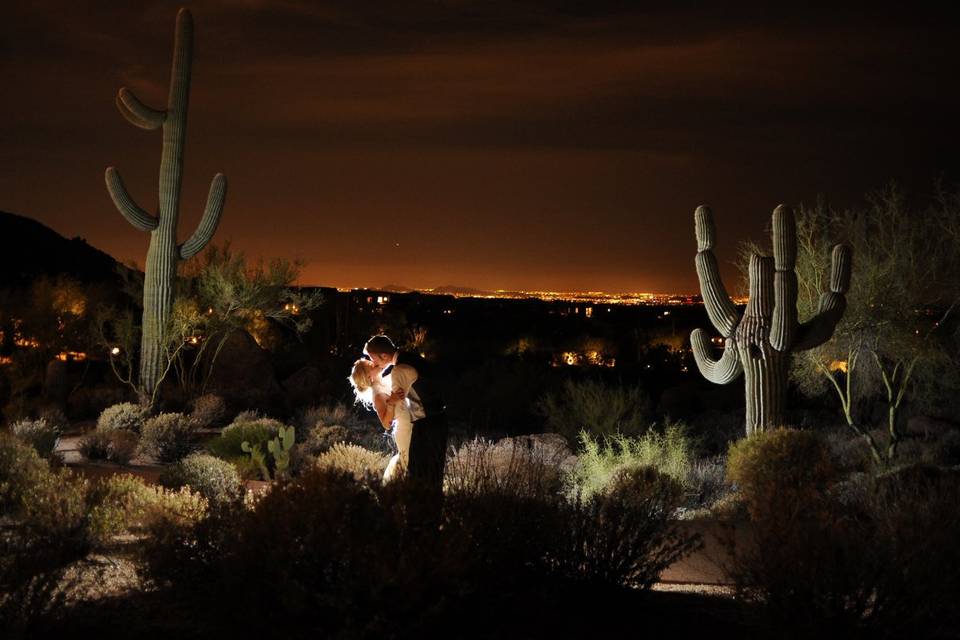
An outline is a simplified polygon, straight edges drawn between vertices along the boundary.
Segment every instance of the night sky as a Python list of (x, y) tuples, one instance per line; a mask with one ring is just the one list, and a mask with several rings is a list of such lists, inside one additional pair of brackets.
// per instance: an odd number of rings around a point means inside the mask
[[(251, 256), (300, 258), (308, 262), (301, 283), (347, 287), (462, 285), (482, 288), (635, 291), (695, 291), (693, 209), (710, 203), (717, 218), (721, 260), (733, 260), (739, 239), (762, 240), (775, 204), (813, 202), (821, 193), (837, 206), (848, 206), (893, 179), (921, 194), (932, 191), (934, 178), (959, 179), (960, 27), (943, 15), (807, 8), (723, 8), (704, 10), (671, 2), (640, 10), (637, 2), (434, 1), (194, 2), (195, 46), (180, 229), (181, 240), (194, 231), (213, 173), (224, 171), (231, 185), (216, 242), (228, 240)], [(133, 229), (114, 208), (103, 185), (104, 168), (116, 165), (142, 207), (155, 211), (161, 135), (130, 126), (113, 105), (117, 89), (126, 85), (155, 109), (165, 107), (177, 3), (7, 2), (0, 27), (0, 209), (36, 218), (67, 237), (78, 235), (124, 261), (144, 262), (148, 235)]]

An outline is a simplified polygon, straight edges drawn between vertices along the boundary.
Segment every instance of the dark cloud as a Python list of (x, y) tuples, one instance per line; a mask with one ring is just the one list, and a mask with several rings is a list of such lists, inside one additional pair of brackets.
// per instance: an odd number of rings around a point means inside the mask
[[(738, 238), (760, 238), (773, 206), (826, 196), (845, 204), (892, 178), (926, 190), (940, 172), (955, 180), (959, 58), (954, 52), (958, 27), (939, 14), (873, 7), (868, 12), (830, 7), (775, 7), (757, 3), (702, 9), (701, 3), (551, 2), (488, 0), (282, 2), (203, 0), (191, 4), (197, 33), (181, 234), (196, 222), (210, 176), (222, 169), (232, 181), (223, 227), (217, 235), (254, 254), (299, 255), (309, 260), (308, 280), (339, 285), (378, 285), (391, 280), (418, 287), (450, 283), (490, 287), (625, 289), (693, 289), (691, 210), (702, 201), (715, 205), (725, 255), (732, 259)], [(165, 101), (175, 9), (171, 3), (15, 3), (0, 27), (0, 65), (6, 89), (0, 109), (0, 208), (33, 215), (69, 235), (78, 234), (123, 258), (141, 258), (146, 241), (113, 211), (102, 185), (103, 167), (117, 165), (145, 207), (155, 200), (159, 136), (132, 128), (117, 114), (112, 97), (124, 84), (157, 107)], [(395, 237), (418, 259), (403, 275), (390, 273), (398, 252), (375, 250), (377, 234)]]

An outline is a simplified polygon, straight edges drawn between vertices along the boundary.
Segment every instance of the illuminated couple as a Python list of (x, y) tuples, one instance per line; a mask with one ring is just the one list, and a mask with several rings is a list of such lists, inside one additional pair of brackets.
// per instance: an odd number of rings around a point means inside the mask
[(422, 481), (438, 489), (442, 487), (447, 441), (448, 428), (444, 405), (438, 390), (429, 364), (419, 355), (398, 350), (392, 341), (385, 335), (377, 335), (369, 339), (362, 350), (366, 357), (355, 361), (350, 377), (357, 399), (368, 408), (375, 411), (383, 427), (392, 434), (398, 451), (390, 460), (382, 479), (387, 482), (403, 476)]

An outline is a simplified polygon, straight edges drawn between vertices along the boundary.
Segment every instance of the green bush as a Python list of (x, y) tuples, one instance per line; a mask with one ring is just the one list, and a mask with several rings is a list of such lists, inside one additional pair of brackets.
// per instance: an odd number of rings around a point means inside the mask
[(187, 456), (174, 465), (165, 469), (160, 478), (160, 483), (164, 486), (176, 489), (187, 485), (202, 495), (213, 505), (220, 505), (239, 501), (244, 496), (244, 487), (237, 469), (230, 463), (210, 455), (201, 453), (194, 453)]
[(20, 512), (23, 494), (30, 487), (38, 483), (43, 475), (49, 473), (49, 467), (46, 461), (42, 459), (32, 446), (6, 433), (0, 432), (0, 515), (8, 515)]
[(677, 480), (650, 467), (626, 466), (618, 469), (604, 491), (594, 493), (586, 501), (576, 500), (569, 519), (566, 549), (558, 558), (561, 570), (572, 577), (590, 582), (646, 589), (655, 583), (664, 569), (700, 546), (700, 537), (680, 531), (673, 515), (682, 502), (683, 487)]
[(205, 448), (213, 455), (222, 459), (231, 460), (247, 456), (240, 447), (244, 441), (250, 442), (251, 446), (261, 445), (262, 450), (266, 453), (266, 443), (278, 435), (281, 427), (286, 426), (279, 421), (271, 418), (259, 418), (252, 420), (236, 420), (228, 426), (224, 428), (219, 436), (205, 443)]
[(635, 435), (643, 433), (649, 427), (650, 401), (646, 392), (640, 386), (611, 386), (595, 380), (577, 381), (566, 379), (560, 392), (547, 392), (537, 403), (537, 411), (544, 416), (549, 427), (554, 431), (566, 437), (571, 443), (575, 442), (580, 432), (584, 430), (599, 436), (613, 436), (618, 434)]
[(134, 403), (125, 402), (113, 405), (103, 410), (97, 421), (97, 431), (125, 430), (140, 434), (143, 428), (148, 415), (144, 408)]
[(155, 458), (161, 462), (176, 462), (193, 451), (196, 426), (188, 417), (180, 413), (162, 413), (147, 420), (144, 424), (140, 444), (140, 451)]
[(583, 500), (588, 500), (595, 494), (605, 491), (621, 470), (650, 466), (684, 484), (690, 475), (693, 455), (691, 442), (682, 423), (666, 424), (662, 433), (653, 428), (640, 437), (629, 437), (622, 434), (595, 439), (586, 431), (581, 431), (579, 440), (582, 450), (576, 465), (569, 475), (568, 482), (571, 494), (579, 494)]
[(788, 429), (776, 429), (755, 434), (731, 444), (728, 455), (726, 473), (727, 479), (738, 487), (746, 502), (752, 517), (774, 517), (779, 515), (780, 505), (794, 503), (812, 508), (822, 502), (830, 485), (838, 479), (838, 473), (828, 446), (819, 435), (813, 432)]
[(51, 423), (45, 418), (38, 419), (25, 419), (15, 422), (11, 427), (11, 432), (17, 437), (34, 447), (42, 458), (48, 458), (52, 455), (58, 443), (63, 430), (63, 425)]

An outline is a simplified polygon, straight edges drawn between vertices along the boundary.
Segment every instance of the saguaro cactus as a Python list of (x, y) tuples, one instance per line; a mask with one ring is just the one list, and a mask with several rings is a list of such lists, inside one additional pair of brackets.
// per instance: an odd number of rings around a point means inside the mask
[(716, 360), (712, 357), (710, 340), (704, 330), (696, 329), (690, 334), (694, 357), (701, 374), (713, 383), (728, 384), (744, 372), (746, 391), (746, 434), (783, 425), (790, 353), (820, 346), (830, 338), (845, 309), (850, 280), (852, 251), (848, 245), (836, 245), (833, 250), (829, 291), (822, 293), (817, 314), (807, 322), (799, 323), (796, 305), (798, 288), (795, 266), (797, 251), (795, 217), (790, 209), (780, 204), (773, 212), (773, 258), (752, 254), (749, 263), (749, 301), (742, 317), (726, 292), (714, 253), (715, 229), (711, 212), (705, 205), (695, 211), (695, 229), (698, 246), (696, 266), (702, 296), (710, 321), (725, 339), (725, 348), (721, 358)]
[(116, 100), (119, 110), (133, 125), (148, 130), (163, 129), (159, 184), (158, 214), (153, 216), (137, 205), (128, 193), (115, 167), (107, 168), (105, 174), (107, 190), (120, 213), (137, 229), (150, 232), (151, 237), (145, 265), (140, 372), (140, 388), (148, 397), (152, 396), (168, 365), (168, 357), (166, 349), (167, 331), (173, 304), (173, 286), (178, 260), (187, 260), (202, 250), (214, 234), (222, 212), (227, 186), (225, 175), (218, 173), (212, 180), (202, 220), (190, 238), (178, 245), (176, 241), (190, 82), (193, 35), (192, 15), (183, 7), (177, 16), (172, 67), (167, 109), (159, 111), (146, 106), (127, 88), (120, 88)]

